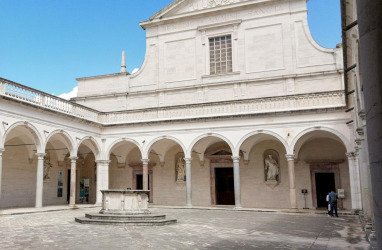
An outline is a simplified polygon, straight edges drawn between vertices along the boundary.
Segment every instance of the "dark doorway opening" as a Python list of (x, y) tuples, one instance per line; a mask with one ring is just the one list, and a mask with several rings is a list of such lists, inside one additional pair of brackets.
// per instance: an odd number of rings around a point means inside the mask
[(137, 174), (136, 177), (136, 190), (143, 190), (143, 175), (141, 174)]
[(68, 174), (67, 181), (67, 202), (69, 205), (70, 199), (70, 190), (71, 174), (71, 170), (69, 169), (67, 173)]
[(216, 204), (219, 205), (234, 205), (235, 203), (234, 190), (234, 185), (233, 168), (215, 168), (215, 177), (216, 199)]
[(315, 173), (316, 192), (317, 202), (317, 208), (327, 207), (326, 195), (331, 191), (335, 191), (335, 174), (333, 173)]
[[(136, 185), (135, 189), (138, 190), (143, 190), (143, 174), (136, 174), (135, 177), (136, 175), (136, 180), (135, 180)], [(149, 174), (148, 177), (148, 188), (150, 191), (149, 198), (149, 202), (152, 202), (152, 193), (150, 181), (151, 177), (151, 174)]]

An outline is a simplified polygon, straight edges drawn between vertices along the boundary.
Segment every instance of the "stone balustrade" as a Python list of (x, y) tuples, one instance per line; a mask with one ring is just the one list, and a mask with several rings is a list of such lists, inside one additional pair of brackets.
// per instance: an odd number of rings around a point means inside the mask
[(53, 95), (50, 95), (41, 91), (1, 78), (0, 79), (0, 95), (6, 97), (41, 107), (47, 109), (70, 115), (80, 118), (88, 120), (94, 122), (98, 122), (99, 112), (95, 110), (86, 107), (66, 100)]

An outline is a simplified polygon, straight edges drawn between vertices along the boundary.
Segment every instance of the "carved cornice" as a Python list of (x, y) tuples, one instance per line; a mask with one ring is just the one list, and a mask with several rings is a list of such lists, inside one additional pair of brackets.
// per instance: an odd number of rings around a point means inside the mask
[(198, 103), (194, 104), (123, 111), (117, 112), (101, 112), (46, 94), (7, 80), (0, 78), (0, 88), (6, 89), (6, 91), (0, 91), (0, 96), (9, 100), (13, 100), (61, 114), (78, 118), (85, 122), (90, 122), (102, 126), (126, 125), (133, 124), (184, 121), (204, 119), (216, 119), (280, 113), (291, 112), (296, 112), (342, 108), (346, 107), (345, 96), (344, 91), (336, 91), (294, 95), (236, 100), (208, 103)]
[[(130, 163), (127, 165), (135, 170), (141, 170), (143, 167), (143, 163), (141, 162), (134, 162)], [(155, 166), (156, 166), (156, 163), (154, 162), (148, 162), (147, 160), (148, 168), (151, 169)]]
[(127, 124), (136, 123), (181, 120), (205, 118), (243, 115), (256, 114), (260, 114), (306, 110), (315, 110), (331, 108), (346, 107), (344, 91), (336, 91), (334, 92), (327, 92), (297, 95), (250, 99), (231, 101), (187, 105), (166, 107), (145, 109), (120, 112), (111, 112), (102, 114), (100, 118), (100, 122), (105, 125)]
[(307, 164), (312, 165), (337, 165), (342, 163), (346, 161), (343, 159), (326, 160), (319, 160), (311, 159), (307, 159), (305, 160), (304, 160)]

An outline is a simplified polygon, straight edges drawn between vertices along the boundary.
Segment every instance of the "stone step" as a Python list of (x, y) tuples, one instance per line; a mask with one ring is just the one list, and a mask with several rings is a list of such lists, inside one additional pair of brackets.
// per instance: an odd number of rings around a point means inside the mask
[(114, 220), (96, 219), (92, 219), (84, 217), (80, 218), (75, 218), (75, 221), (82, 224), (87, 224), (108, 225), (121, 225), (142, 226), (160, 226), (173, 224), (177, 223), (177, 219), (171, 219), (151, 220)]
[(140, 220), (138, 221), (152, 220), (150, 221), (157, 220), (164, 220), (166, 217), (166, 215), (162, 215), (142, 214), (127, 215), (107, 214), (102, 214), (98, 213), (96, 214), (85, 214), (85, 217), (90, 219), (101, 220), (110, 220), (125, 221), (129, 220), (131, 221), (135, 221)]

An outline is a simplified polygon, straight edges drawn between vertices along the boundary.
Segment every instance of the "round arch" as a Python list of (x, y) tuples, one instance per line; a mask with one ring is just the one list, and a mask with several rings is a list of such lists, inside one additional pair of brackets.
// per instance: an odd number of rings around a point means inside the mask
[(4, 144), (2, 145), (4, 148), (5, 141), (10, 132), (17, 127), (26, 127), (27, 130), (29, 130), (34, 138), (35, 143), (36, 145), (37, 153), (44, 153), (44, 150), (43, 145), (45, 144), (43, 139), (40, 133), (36, 127), (30, 123), (26, 121), (21, 121), (13, 123), (6, 131), (5, 131), (2, 143)]
[(296, 158), (304, 141), (304, 137), (313, 132), (320, 131), (326, 132), (330, 134), (339, 140), (345, 147), (347, 152), (351, 152), (352, 151), (351, 146), (349, 141), (343, 134), (336, 130), (331, 128), (325, 127), (314, 127), (303, 130), (298, 134), (297, 134), (294, 139), (293, 139), (289, 149), (291, 150), (287, 153), (293, 155), (294, 153)]
[(157, 142), (163, 139), (166, 139), (171, 140), (177, 143), (182, 149), (186, 157), (186, 152), (187, 152), (185, 147), (183, 143), (178, 139), (174, 137), (170, 136), (161, 136), (152, 140), (147, 146), (143, 152), (142, 157), (142, 158), (147, 159), (150, 151), (151, 151), (153, 145)]
[(234, 147), (232, 143), (229, 139), (224, 136), (217, 133), (207, 133), (199, 136), (192, 141), (188, 149), (187, 154), (188, 156), (192, 156), (191, 155), (192, 150), (197, 143), (201, 140), (208, 137), (215, 137), (220, 139), (227, 143), (230, 148), (232, 153), (234, 152)]
[(64, 143), (67, 148), (69, 149), (70, 155), (71, 156), (76, 156), (75, 145), (75, 144), (71, 136), (65, 131), (61, 129), (57, 129), (50, 133), (46, 139), (46, 143), (44, 145), (44, 151), (45, 149), (47, 144), (51, 138), (55, 135), (62, 135), (64, 139), (63, 143)]
[(100, 155), (100, 149), (99, 145), (95, 139), (91, 136), (85, 136), (85, 137), (81, 139), (77, 145), (76, 150), (77, 154), (79, 149), (79, 148), (84, 141), (89, 140), (92, 142), (92, 147), (89, 147), (91, 151), (92, 151), (94, 155), (96, 160), (98, 160)]
[(3, 138), (3, 134), (0, 129), (0, 150), (4, 148), (5, 141), (4, 143), (3, 139), (4, 137)]
[(143, 151), (142, 148), (137, 141), (129, 138), (120, 138), (112, 142), (112, 143), (108, 148), (106, 151), (105, 157), (108, 159), (109, 158), (111, 153), (115, 146), (122, 142), (130, 142), (137, 146), (141, 154), (142, 155), (143, 155)]
[(259, 131), (254, 131), (249, 133), (242, 137), (236, 146), (235, 151), (234, 150), (235, 155), (239, 155), (240, 149), (244, 142), (249, 138), (253, 136), (259, 135), (259, 136), (263, 134), (266, 135), (270, 136), (277, 140), (278, 141), (284, 146), (285, 152), (289, 152), (289, 145), (285, 139), (281, 136), (275, 132), (267, 130), (263, 130)]

